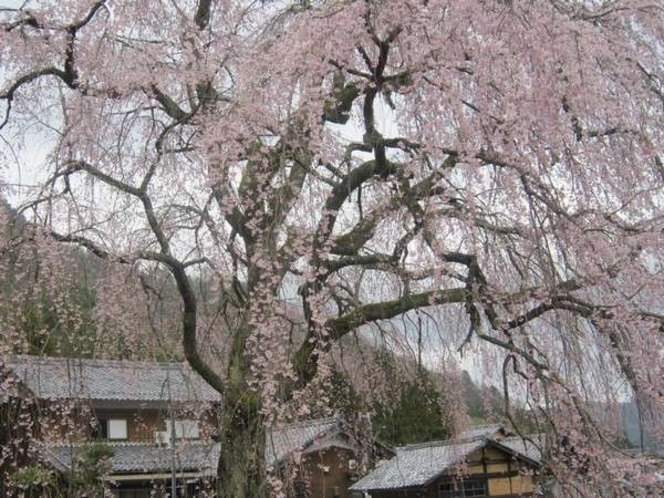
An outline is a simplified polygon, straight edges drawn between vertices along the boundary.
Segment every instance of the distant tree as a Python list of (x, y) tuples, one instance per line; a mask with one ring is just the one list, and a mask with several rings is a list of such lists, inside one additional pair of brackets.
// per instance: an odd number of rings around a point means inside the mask
[(450, 437), (452, 432), (445, 422), (445, 414), (439, 398), (439, 392), (434, 386), (432, 380), (425, 376), (421, 378), (417, 378), (400, 386), (400, 395), (394, 400), (384, 403), (380, 403), (374, 408), (375, 414), (373, 421), (374, 436), (382, 442), (392, 445), (399, 445), (429, 441), (446, 439)]
[(357, 391), (348, 377), (344, 372), (334, 367), (330, 376), (329, 389), (329, 394), (331, 402), (331, 408), (351, 420), (359, 413), (363, 411), (364, 404), (361, 396)]
[[(152, 307), (151, 318), (164, 324), (170, 314), (165, 309), (175, 301), (172, 288), (141, 288), (140, 280), (150, 278), (157, 286), (160, 279), (159, 272), (146, 267), (126, 272), (116, 266), (78, 248), (61, 246), (56, 248), (40, 241), (40, 235), (34, 225), (26, 222), (12, 209), (4, 208), (8, 215), (4, 248), (0, 246), (0, 324), (7, 333), (0, 345), (3, 353), (17, 353), (72, 357), (94, 357), (143, 359), (159, 355), (172, 358), (178, 351), (163, 333), (164, 342), (157, 346), (148, 333), (158, 323), (152, 323), (146, 318), (145, 308)], [(114, 300), (114, 307), (97, 306), (99, 297), (103, 301)], [(132, 286), (134, 294), (125, 292)], [(155, 299), (154, 293), (159, 294), (159, 300)]]
[[(36, 186), (19, 190), (21, 212), (39, 228), (33, 240), (54, 273), (41, 279), (56, 283), (57, 242), (76, 245), (115, 265), (95, 303), (100, 315), (114, 319), (128, 344), (142, 343), (126, 331), (140, 312), (140, 285), (123, 275), (147, 267), (166, 269), (178, 293), (182, 352), (192, 367), (223, 395), (223, 450), (218, 471), (221, 496), (260, 497), (269, 489), (263, 455), (263, 427), (276, 419), (310, 414), (309, 403), (326, 404), (327, 397), (304, 397), (309, 387), (330, 383), (329, 351), (344, 338), (356, 332), (382, 333), (385, 323), (415, 313), (437, 322), (447, 350), (466, 352), (479, 341), (495, 353), (507, 407), (528, 398), (538, 416), (567, 438), (589, 481), (618, 488), (641, 460), (617, 458), (593, 409), (593, 399), (617, 397), (617, 389), (632, 389), (640, 403), (660, 410), (664, 402), (662, 285), (664, 83), (663, 8), (658, 1), (338, 0), (255, 2), (246, 0), (124, 1), (63, 0), (0, 9), (2, 133), (4, 151)], [(283, 295), (300, 298), (305, 332), (295, 334), (280, 302)], [(205, 308), (194, 287), (201, 276), (214, 278), (215, 307)], [(567, 451), (565, 458), (551, 459), (553, 470), (567, 483), (577, 469)], [(213, 337), (220, 337), (220, 347), (207, 354)], [(21, 152), (39, 139), (39, 151)], [(63, 305), (61, 312), (77, 316), (78, 311)], [(37, 166), (34, 156), (49, 151)], [(403, 403), (416, 401), (404, 392)]]
[(487, 406), (493, 402), (492, 398), (488, 400), (483, 397), (483, 392), (473, 381), (470, 375), (467, 371), (463, 371), (461, 375), (465, 396), (465, 400), (467, 407), (469, 416), (476, 421), (483, 421), (487, 416)]
[(382, 370), (386, 387), (382, 399), (377, 399), (371, 407), (373, 434), (379, 441), (391, 445), (400, 445), (448, 438), (453, 430), (449, 419), (447, 406), (433, 375), (423, 368), (419, 368), (414, 372), (410, 372), (399, 363), (405, 361), (396, 357), (388, 351), (383, 350), (376, 353), (375, 368)]

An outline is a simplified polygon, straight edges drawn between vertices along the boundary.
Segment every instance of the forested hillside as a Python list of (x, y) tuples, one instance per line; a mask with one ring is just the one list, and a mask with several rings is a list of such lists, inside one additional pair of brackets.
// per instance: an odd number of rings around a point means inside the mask
[[(158, 272), (148, 267), (132, 268), (102, 260), (82, 249), (62, 244), (45, 236), (38, 224), (27, 222), (4, 201), (2, 208), (3, 214), (9, 220), (0, 251), (0, 274), (2, 294), (0, 298), (0, 323), (5, 331), (1, 344), (3, 352), (58, 356), (143, 359), (176, 356), (177, 323), (168, 325), (170, 318), (177, 309), (177, 302), (173, 298), (173, 290)], [(169, 314), (169, 305), (176, 306)]]

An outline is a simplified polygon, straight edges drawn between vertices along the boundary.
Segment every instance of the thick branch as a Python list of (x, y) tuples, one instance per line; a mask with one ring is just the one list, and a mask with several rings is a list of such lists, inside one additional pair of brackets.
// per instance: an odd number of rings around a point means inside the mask
[(7, 124), (10, 115), (12, 103), (16, 93), (21, 87), (30, 83), (40, 78), (40, 77), (52, 75), (57, 77), (66, 82), (66, 76), (64, 72), (54, 67), (49, 67), (43, 69), (34, 71), (26, 74), (20, 77), (3, 92), (0, 93), (0, 100), (4, 100), (7, 102), (6, 106), (5, 115), (2, 122), (0, 122), (0, 130)]
[(211, 15), (211, 8), (212, 0), (199, 0), (196, 11), (195, 15), (194, 20), (196, 24), (201, 30), (207, 27), (209, 23)]
[(133, 186), (116, 179), (105, 173), (89, 163), (81, 160), (73, 161), (67, 165), (67, 169), (61, 174), (65, 175), (79, 171), (84, 171), (111, 187), (120, 191), (138, 198), (143, 194), (142, 190)]
[(418, 308), (436, 305), (460, 303), (466, 299), (466, 290), (462, 288), (453, 289), (439, 290), (407, 295), (399, 299), (378, 303), (365, 304), (356, 308), (349, 313), (341, 317), (329, 319), (325, 322), (325, 328), (333, 339), (339, 339), (349, 332), (363, 325), (380, 320), (387, 320)]
[(190, 117), (190, 114), (185, 111), (169, 96), (158, 88), (157, 85), (152, 85), (152, 92), (155, 98), (159, 103), (166, 114), (177, 121), (184, 121)]
[(171, 266), (171, 272), (176, 282), (177, 287), (183, 303), (183, 315), (182, 319), (183, 331), (183, 346), (185, 357), (192, 368), (209, 384), (222, 395), (225, 390), (225, 385), (221, 377), (214, 372), (201, 357), (197, 348), (197, 302), (195, 294), (183, 265)]
[(365, 182), (376, 175), (386, 176), (394, 173), (400, 168), (396, 163), (387, 162), (380, 168), (375, 161), (368, 161), (351, 171), (337, 187), (333, 188), (326, 202), (325, 207), (324, 214), (318, 226), (315, 239), (317, 244), (320, 245), (328, 238), (333, 229), (339, 211), (351, 194)]

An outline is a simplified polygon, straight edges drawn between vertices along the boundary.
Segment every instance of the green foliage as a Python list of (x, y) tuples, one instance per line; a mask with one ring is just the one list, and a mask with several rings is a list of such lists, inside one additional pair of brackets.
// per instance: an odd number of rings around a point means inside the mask
[(6, 482), (0, 483), (0, 493), (6, 493), (2, 495), (20, 498), (64, 498), (68, 495), (60, 489), (58, 478), (53, 472), (38, 465), (27, 465), (19, 468), (9, 476)]
[(10, 486), (27, 492), (40, 490), (42, 487), (56, 484), (56, 479), (52, 471), (36, 465), (30, 465), (18, 469), (10, 476), (9, 481)]
[(392, 445), (399, 445), (434, 440), (446, 439), (450, 434), (450, 429), (444, 424), (445, 417), (444, 408), (441, 403), (438, 394), (431, 381), (426, 374), (422, 374), (417, 380), (405, 382), (401, 387), (399, 399), (394, 403), (379, 403), (375, 408), (375, 415), (373, 421), (374, 435), (380, 440)]
[(483, 423), (496, 422), (507, 423), (508, 421), (504, 415), (504, 399), (503, 395), (495, 386), (479, 387), (475, 384), (467, 371), (463, 371), (461, 375), (461, 381), (468, 415), (471, 419), (473, 423), (479, 424)]
[(483, 421), (487, 415), (482, 393), (472, 380), (468, 372), (463, 371), (461, 375), (461, 382), (464, 393), (468, 416), (474, 421)]
[(91, 498), (104, 496), (102, 479), (110, 472), (111, 468), (109, 460), (114, 454), (113, 449), (104, 443), (98, 443), (87, 447), (76, 462), (75, 470), (71, 480), (73, 487), (83, 494)]
[(352, 419), (358, 413), (362, 411), (363, 404), (361, 397), (354, 388), (347, 374), (336, 368), (332, 368), (331, 381), (330, 398), (332, 403), (332, 407), (344, 415), (348, 419)]
[(95, 304), (95, 293), (91, 286), (86, 283), (76, 283), (70, 288), (67, 296), (70, 308), (76, 310), (78, 315), (77, 319), (69, 318), (58, 312), (57, 307), (48, 293), (44, 291), (33, 299), (25, 302), (22, 312), (22, 328), (28, 344), (28, 353), (38, 355), (77, 357), (90, 357), (94, 351), (95, 338), (95, 324), (92, 316)]
[(525, 407), (511, 405), (509, 417), (505, 410), (505, 398), (499, 389), (494, 386), (479, 388), (472, 380), (468, 372), (463, 371), (461, 379), (468, 413), (473, 424), (492, 423), (501, 423), (507, 426), (514, 425), (522, 434), (531, 434), (543, 432), (546, 428), (539, 424), (531, 411)]
[(373, 433), (376, 438), (390, 445), (398, 445), (444, 439), (449, 438), (450, 430), (446, 423), (446, 408), (436, 388), (431, 374), (422, 368), (413, 378), (401, 379), (396, 362), (389, 352), (379, 352), (376, 357), (377, 363), (384, 371), (388, 385), (392, 391), (391, 396), (385, 401), (374, 404)]
[[(101, 264), (82, 251), (71, 250), (70, 257), (61, 259), (61, 264), (73, 278), (62, 281), (62, 287), (55, 291), (43, 278), (47, 271), (34, 242), (27, 242), (20, 248), (11, 246), (7, 253), (2, 255), (0, 278), (0, 322), (10, 323), (19, 329), (23, 342), (14, 342), (10, 346), (20, 352), (38, 355), (83, 357), (92, 355), (96, 328), (93, 317), (96, 298), (93, 284), (95, 276), (101, 272)], [(16, 237), (22, 236), (29, 240), (34, 237), (33, 228), (21, 217), (16, 217), (5, 235)], [(0, 211), (4, 209), (13, 217), (17, 214), (0, 197)]]

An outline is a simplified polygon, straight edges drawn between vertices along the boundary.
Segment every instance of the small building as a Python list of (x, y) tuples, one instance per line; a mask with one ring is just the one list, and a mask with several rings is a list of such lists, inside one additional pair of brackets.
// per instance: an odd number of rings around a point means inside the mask
[(394, 498), (519, 497), (535, 496), (536, 488), (536, 477), (540, 466), (541, 456), (538, 448), (533, 444), (517, 437), (511, 437), (501, 426), (492, 425), (473, 428), (454, 439), (397, 447), (395, 457), (378, 465), (373, 471), (350, 487), (353, 497)]
[(141, 498), (150, 496), (150, 490), (161, 487), (170, 490), (173, 476), (181, 496), (192, 496), (216, 475), (221, 445), (213, 439), (217, 432), (216, 415), (221, 400), (219, 394), (185, 364), (40, 357), (24, 355), (3, 357), (12, 385), (21, 387), (12, 391), (36, 405), (39, 429), (34, 432), (39, 442), (32, 444), (31, 452), (45, 465), (65, 479), (74, 475), (81, 461), (102, 446), (107, 457), (108, 471), (104, 478), (105, 485), (121, 498)]
[(277, 425), (267, 429), (265, 455), (267, 467), (281, 477), (291, 481), (294, 489), (292, 493), (298, 498), (350, 498), (349, 486), (355, 482), (364, 472), (369, 462), (376, 458), (392, 457), (394, 453), (388, 448), (357, 432), (341, 419), (335, 418), (320, 419), (290, 424)]

